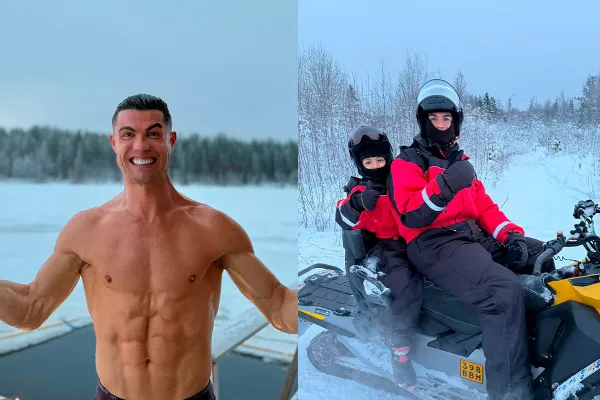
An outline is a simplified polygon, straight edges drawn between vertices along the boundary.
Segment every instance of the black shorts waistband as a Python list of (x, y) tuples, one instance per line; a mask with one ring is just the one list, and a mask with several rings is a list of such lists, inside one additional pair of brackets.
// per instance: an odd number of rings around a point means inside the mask
[[(198, 393), (192, 396), (183, 400), (216, 400), (211, 380), (207, 386), (207, 387)], [(104, 387), (100, 381), (98, 381), (98, 385), (96, 393), (94, 400), (127, 400), (114, 395)]]

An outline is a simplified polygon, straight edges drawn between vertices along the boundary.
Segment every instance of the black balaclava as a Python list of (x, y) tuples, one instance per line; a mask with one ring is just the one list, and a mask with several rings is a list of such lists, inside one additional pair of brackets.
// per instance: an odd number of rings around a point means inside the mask
[[(359, 170), (363, 176), (383, 185), (385, 185), (390, 169), (391, 160), (389, 156), (390, 152), (388, 143), (369, 143), (365, 149), (361, 149), (358, 154), (360, 165)], [(370, 157), (381, 157), (385, 159), (386, 163), (383, 167), (375, 169), (367, 169), (362, 164), (363, 160)]]
[(426, 114), (421, 120), (422, 136), (430, 143), (441, 151), (445, 158), (450, 158), (455, 152), (459, 150), (459, 146), (456, 140), (455, 127), (455, 117), (453, 114), (453, 119), (450, 126), (447, 130), (443, 131), (436, 128)]
[(450, 126), (447, 130), (443, 131), (436, 128), (428, 117), (425, 117), (423, 133), (424, 133), (426, 138), (433, 143), (439, 144), (442, 148), (450, 145), (455, 138), (454, 119), (452, 121)]

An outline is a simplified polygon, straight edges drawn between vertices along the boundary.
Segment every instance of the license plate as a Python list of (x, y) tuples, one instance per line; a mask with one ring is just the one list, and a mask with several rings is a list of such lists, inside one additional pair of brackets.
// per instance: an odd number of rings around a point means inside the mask
[(461, 378), (469, 380), (483, 384), (484, 378), (484, 368), (482, 365), (462, 359), (460, 361), (460, 374)]

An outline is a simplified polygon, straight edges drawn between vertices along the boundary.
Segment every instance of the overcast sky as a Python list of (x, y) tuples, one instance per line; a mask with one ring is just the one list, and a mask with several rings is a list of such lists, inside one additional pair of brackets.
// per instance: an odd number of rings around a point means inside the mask
[(488, 91), (505, 105), (511, 94), (514, 107), (527, 107), (531, 97), (535, 96), (542, 102), (549, 98), (555, 98), (564, 89), (566, 96), (579, 96), (587, 75), (600, 73), (600, 1), (534, 0), (506, 0), (499, 2), (490, 2), (470, 0), (452, 1), (431, 0), (426, 2), (415, 1), (377, 0), (351, 2), (340, 0), (301, 0), (299, 4), (299, 46), (322, 43), (339, 63), (359, 76), (375, 73), (383, 56), (390, 67), (397, 68), (402, 66), (405, 51), (418, 52), (427, 57), (430, 70), (439, 70), (443, 78), (451, 81), (459, 69), (465, 74), (469, 91), (480, 94)]
[(178, 0), (170, 3), (146, 0), (104, 0), (100, 1), (62, 0), (0, 0), (0, 126), (9, 127), (48, 124), (64, 128), (111, 132), (111, 116), (119, 102), (130, 95), (142, 92), (157, 95), (167, 101), (173, 116), (174, 130), (183, 133), (195, 132), (213, 134), (219, 131), (241, 138), (297, 138), (297, 2), (289, 0), (228, 0), (210, 1)]

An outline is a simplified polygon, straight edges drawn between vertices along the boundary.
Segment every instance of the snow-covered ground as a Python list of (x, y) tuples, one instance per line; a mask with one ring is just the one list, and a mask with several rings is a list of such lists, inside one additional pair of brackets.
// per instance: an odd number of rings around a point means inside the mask
[[(81, 210), (101, 204), (120, 192), (121, 185), (107, 185), (33, 184), (0, 182), (0, 279), (21, 283), (27, 283), (33, 280), (38, 270), (51, 253), (59, 231), (71, 216)], [(257, 255), (273, 272), (283, 284), (292, 285), (296, 281), (297, 231), (296, 214), (297, 192), (296, 188), (241, 187), (181, 186), (180, 190), (187, 196), (225, 212), (242, 225), (252, 240)], [(23, 333), (0, 322), (0, 354), (12, 351), (56, 337), (91, 322), (85, 300), (82, 282), (80, 281), (71, 295), (53, 314), (43, 327), (33, 332)], [(268, 325), (236, 351), (288, 362), (292, 360), (296, 348), (297, 336), (282, 333)], [(232, 322), (244, 318), (244, 312), (253, 305), (240, 293), (227, 274), (224, 274), (221, 302), (217, 317), (215, 332)]]
[[(546, 241), (555, 238), (558, 230), (568, 234), (576, 221), (572, 215), (574, 205), (580, 200), (592, 199), (600, 202), (588, 189), (589, 172), (592, 165), (588, 165), (573, 156), (565, 155), (547, 155), (542, 149), (532, 153), (519, 155), (512, 158), (509, 167), (494, 189), (488, 189), (488, 193), (501, 207), (508, 217), (523, 227), (527, 235)], [(306, 399), (328, 398), (361, 400), (380, 399), (399, 399), (399, 397), (355, 382), (326, 375), (315, 369), (308, 360), (306, 349), (312, 338), (323, 329), (313, 325), (299, 337), (299, 398)], [(308, 229), (301, 228), (298, 237), (298, 270), (303, 269), (312, 264), (319, 262), (344, 267), (344, 258), (340, 232), (318, 232)], [(563, 250), (560, 255), (567, 258), (580, 259), (585, 256), (584, 249), (579, 248)], [(557, 266), (565, 265), (569, 262), (557, 260)], [(462, 385), (461, 378), (455, 377), (456, 385)], [(379, 364), (386, 364), (386, 359), (381, 359)], [(331, 214), (334, 219), (334, 209), (332, 204)]]

